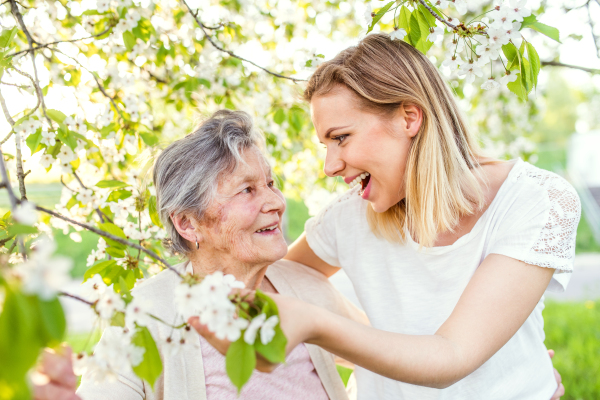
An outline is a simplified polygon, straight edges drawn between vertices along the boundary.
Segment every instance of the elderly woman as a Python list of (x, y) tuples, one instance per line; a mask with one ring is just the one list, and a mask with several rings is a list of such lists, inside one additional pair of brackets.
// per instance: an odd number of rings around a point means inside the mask
[[(171, 144), (157, 159), (154, 170), (154, 179), (161, 218), (168, 232), (173, 249), (188, 259), (175, 267), (182, 273), (204, 275), (219, 271), (233, 275), (251, 289), (260, 289), (266, 292), (286, 294), (327, 308), (341, 315), (365, 322), (364, 315), (329, 284), (324, 276), (300, 264), (281, 260), (288, 250), (281, 230), (282, 216), (286, 207), (284, 198), (274, 183), (269, 165), (261, 151), (262, 138), (252, 127), (251, 119), (246, 113), (222, 110), (216, 113), (191, 134)], [(164, 368), (153, 390), (133, 374), (119, 376), (117, 381), (96, 385), (85, 374), (77, 393), (83, 399), (200, 399), (219, 400), (243, 398), (248, 399), (347, 399), (344, 386), (337, 372), (332, 355), (315, 346), (300, 344), (288, 355), (286, 364), (269, 373), (255, 372), (239, 396), (226, 375), (224, 357), (210, 346), (201, 336), (194, 334), (195, 346), (185, 346), (178, 355), (165, 350), (165, 346), (172, 332), (172, 328), (155, 321), (149, 328), (158, 345)], [(132, 295), (143, 300), (151, 300), (153, 314), (165, 321), (174, 321), (177, 317), (173, 300), (175, 287), (179, 282), (179, 276), (167, 270), (133, 288)]]

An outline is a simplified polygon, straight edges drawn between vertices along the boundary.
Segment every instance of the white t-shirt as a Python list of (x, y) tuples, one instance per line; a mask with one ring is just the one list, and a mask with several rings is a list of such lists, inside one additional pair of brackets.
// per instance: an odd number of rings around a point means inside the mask
[[(576, 230), (580, 215), (580, 201), (572, 186), (556, 174), (538, 168), (518, 159), (490, 205), (470, 232), (448, 246), (421, 248), (409, 236), (404, 244), (392, 243), (376, 237), (369, 228), (366, 216), (367, 203), (352, 189), (334, 201), (306, 223), (307, 242), (316, 255), (331, 265), (343, 267), (352, 282), (357, 295), (373, 327), (386, 331), (416, 335), (434, 334), (450, 315), (476, 269), (488, 254), (500, 254), (535, 265), (556, 269), (547, 290), (563, 291), (569, 281), (573, 266)], [(419, 399), (549, 400), (557, 388), (552, 365), (545, 346), (542, 311), (544, 307), (543, 297), (524, 324), (500, 350), (472, 374), (446, 389), (427, 388), (391, 380), (361, 368), (356, 369), (358, 400)]]

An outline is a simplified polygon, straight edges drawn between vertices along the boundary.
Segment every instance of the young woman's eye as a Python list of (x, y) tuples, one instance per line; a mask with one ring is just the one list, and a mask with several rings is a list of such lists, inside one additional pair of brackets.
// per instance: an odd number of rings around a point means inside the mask
[(340, 136), (332, 137), (332, 140), (337, 141), (339, 146), (344, 140), (345, 140), (348, 135), (338, 135)]

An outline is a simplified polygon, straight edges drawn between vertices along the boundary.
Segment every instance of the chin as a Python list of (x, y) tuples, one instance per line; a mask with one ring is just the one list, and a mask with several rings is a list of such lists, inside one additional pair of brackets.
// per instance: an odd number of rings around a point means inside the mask
[(394, 204), (382, 204), (382, 202), (370, 202), (370, 205), (374, 212), (379, 213), (383, 213), (390, 209)]

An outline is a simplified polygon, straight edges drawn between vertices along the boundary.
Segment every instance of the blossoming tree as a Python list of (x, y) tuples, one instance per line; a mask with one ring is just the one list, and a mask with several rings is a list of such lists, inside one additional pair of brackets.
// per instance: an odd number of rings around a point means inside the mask
[[(149, 305), (138, 302), (130, 293), (136, 282), (171, 266), (167, 260), (173, 257), (160, 244), (166, 236), (157, 214), (155, 193), (148, 174), (154, 157), (162, 145), (190, 130), (197, 108), (206, 113), (225, 107), (250, 111), (264, 135), (286, 195), (306, 197), (309, 204), (319, 197), (318, 187), (329, 185), (321, 171), (323, 155), (312, 134), (306, 106), (297, 100), (304, 80), (322, 60), (374, 29), (390, 32), (390, 40), (403, 40), (432, 58), (452, 82), (458, 95), (471, 102), (484, 145), (497, 148), (499, 155), (532, 153), (521, 129), (500, 138), (486, 123), (495, 106), (505, 110), (494, 128), (499, 130), (536, 115), (536, 101), (528, 99), (538, 84), (538, 75), (544, 64), (557, 65), (561, 63), (541, 61), (532, 39), (543, 36), (558, 43), (560, 31), (543, 23), (543, 14), (528, 8), (525, 0), (468, 3), (464, 0), (403, 0), (371, 3), (340, 1), (293, 3), (288, 0), (233, 0), (225, 2), (206, 0), (5, 0), (0, 6), (0, 103), (9, 128), (0, 139), (0, 184), (10, 198), (11, 210), (0, 219), (0, 392), (7, 399), (29, 398), (27, 375), (43, 347), (56, 345), (65, 337), (66, 321), (58, 296), (66, 296), (88, 304), (105, 324), (123, 327), (90, 354), (78, 354), (78, 364), (99, 380), (130, 369), (152, 385), (163, 369), (156, 344), (147, 328)], [(260, 292), (252, 301), (229, 293), (242, 285), (231, 276), (213, 275), (201, 280), (172, 271), (182, 278), (175, 301), (181, 316), (163, 348), (176, 353), (196, 334), (184, 321), (195, 314), (219, 336), (234, 342), (227, 355), (228, 372), (234, 384), (241, 388), (253, 372), (256, 351), (273, 362), (283, 361), (286, 340), (278, 324), (276, 303)], [(81, 296), (63, 292), (72, 261), (54, 254), (53, 228), (66, 233), (87, 230), (99, 235), (97, 248), (90, 253)], [(61, 199), (52, 209), (27, 201), (27, 177), (31, 169), (42, 167), (49, 176), (58, 176), (64, 187)]]

